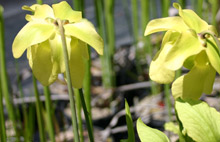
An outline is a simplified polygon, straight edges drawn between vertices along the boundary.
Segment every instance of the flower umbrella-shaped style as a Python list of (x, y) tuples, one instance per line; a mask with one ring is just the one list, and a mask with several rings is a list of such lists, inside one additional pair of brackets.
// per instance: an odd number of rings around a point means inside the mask
[(211, 93), (213, 85), (216, 72), (220, 73), (220, 64), (219, 41), (217, 38), (217, 34), (216, 30), (213, 26), (209, 25), (199, 17), (196, 13), (191, 10), (185, 9), (183, 11), (179, 4), (173, 3), (174, 7), (179, 10), (179, 16), (163, 18), (157, 19), (150, 21), (146, 28), (145, 35), (148, 35), (156, 32), (167, 31), (164, 36), (162, 43), (162, 47), (156, 55), (151, 63), (149, 72), (151, 79), (159, 83), (163, 83), (165, 84), (170, 83), (174, 80), (175, 76), (175, 71), (179, 69), (183, 66), (191, 70), (187, 74), (180, 77), (175, 80), (172, 86), (172, 93), (175, 98), (181, 97), (184, 98), (198, 99), (203, 92), (209, 94)]
[(69, 61), (71, 77), (73, 87), (77, 88), (81, 88), (82, 86), (85, 71), (84, 66), (84, 60), (89, 58), (87, 44), (91, 45), (99, 54), (103, 55), (103, 41), (101, 37), (97, 34), (93, 25), (87, 20), (82, 18), (81, 12), (75, 11), (69, 6), (67, 2), (63, 1), (52, 5), (52, 9), (48, 4), (41, 5), (35, 4), (30, 7), (24, 5), (23, 9), (28, 10), (34, 13), (33, 15), (26, 15), (26, 20), (29, 21), (20, 31), (15, 38), (12, 46), (13, 56), (18, 59), (24, 52), (27, 48), (27, 57), (29, 61), (29, 64), (32, 69), (33, 73), (38, 80), (45, 86), (46, 86), (52, 83), (56, 80), (59, 73), (65, 73), (65, 67), (62, 46), (61, 37), (57, 23), (57, 20), (62, 20), (64, 27), (68, 53), (69, 57)]

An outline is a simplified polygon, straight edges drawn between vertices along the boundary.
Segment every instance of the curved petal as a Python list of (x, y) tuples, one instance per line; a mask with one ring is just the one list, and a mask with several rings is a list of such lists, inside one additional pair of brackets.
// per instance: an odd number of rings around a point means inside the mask
[[(46, 41), (36, 46), (32, 47), (31, 51), (32, 53), (32, 67), (33, 73), (34, 75), (37, 79), (42, 85), (47, 86), (54, 82), (57, 78), (57, 75), (59, 74), (53, 74), (53, 63), (51, 57), (51, 49), (48, 41)], [(29, 59), (30, 61), (30, 58)]]
[(63, 20), (67, 20), (71, 23), (80, 21), (82, 18), (82, 14), (81, 12), (72, 10), (71, 6), (65, 1), (63, 1), (57, 4), (54, 4), (52, 5), (55, 17), (60, 19)]
[(42, 42), (48, 39), (54, 33), (55, 27), (52, 25), (47, 23), (33, 22), (29, 22), (22, 28), (15, 38), (13, 43), (12, 48), (13, 55), (15, 58), (19, 58), (27, 48), (31, 46)]
[(170, 70), (165, 67), (164, 64), (165, 59), (168, 53), (173, 46), (173, 44), (175, 40), (180, 34), (177, 32), (167, 31), (163, 39), (162, 46), (162, 47), (158, 53), (155, 56), (150, 65), (149, 74), (151, 79), (156, 82), (158, 83), (165, 84), (170, 83), (174, 80), (175, 76), (175, 71)]
[(220, 57), (219, 50), (216, 49), (219, 49), (212, 38), (211, 37), (208, 41), (207, 39), (207, 45), (206, 52), (208, 56), (209, 60), (211, 64), (220, 75)]
[(199, 54), (198, 53), (202, 50), (204, 50), (204, 46), (203, 48), (202, 46), (197, 36), (198, 35), (195, 35), (194, 31), (190, 30), (186, 30), (188, 31), (182, 32), (182, 33), (178, 40), (177, 39), (176, 43), (170, 51), (166, 57), (165, 61), (165, 65), (168, 69), (172, 70), (176, 70), (182, 67), (185, 60), (189, 57), (193, 55)]
[(203, 50), (196, 58), (195, 61), (195, 65), (190, 72), (185, 75), (182, 76), (175, 80), (172, 86), (172, 93), (175, 99), (179, 97), (183, 98), (184, 99), (194, 99), (196, 100), (200, 98), (203, 92), (209, 94), (211, 93), (216, 73), (212, 67), (208, 62), (208, 59), (206, 54)]
[(72, 84), (74, 88), (82, 88), (84, 76), (85, 74), (85, 67), (84, 62), (81, 51), (78, 44), (78, 40), (76, 38), (72, 38), (71, 41), (71, 50), (69, 63), (70, 67), (71, 78)]
[(175, 16), (177, 17), (171, 17), (161, 18), (150, 21), (146, 27), (146, 29), (144, 35), (146, 36), (153, 33), (158, 32), (170, 30), (175, 30), (173, 31), (181, 32), (186, 30), (189, 29), (182, 19), (183, 18), (179, 17)]
[(78, 40), (78, 44), (80, 45), (78, 45), (81, 51), (83, 57), (88, 60), (89, 59), (89, 55), (88, 50), (89, 50), (87, 44), (84, 42), (80, 40)]
[(49, 40), (50, 48), (51, 46), (51, 53), (53, 64), (53, 69), (54, 73), (59, 74), (59, 73), (63, 73), (65, 70), (64, 58), (63, 53), (63, 49), (62, 45), (61, 36), (57, 34), (56, 34), (54, 38)]
[(198, 33), (199, 33), (205, 30), (208, 30), (208, 24), (197, 15), (194, 11), (187, 9), (182, 10), (181, 6), (177, 3), (173, 3), (173, 5), (175, 8), (179, 10), (179, 14), (187, 25), (192, 29), (193, 29)]
[(84, 42), (89, 44), (91, 46), (101, 55), (103, 54), (103, 41), (101, 37), (98, 34), (93, 26), (88, 20), (85, 19), (73, 24), (70, 24), (64, 25), (65, 33), (67, 35), (69, 35), (79, 39)]

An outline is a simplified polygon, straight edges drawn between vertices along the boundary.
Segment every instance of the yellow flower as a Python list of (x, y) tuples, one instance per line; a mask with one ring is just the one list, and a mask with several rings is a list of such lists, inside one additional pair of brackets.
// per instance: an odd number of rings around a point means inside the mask
[(13, 56), (18, 59), (24, 52), (27, 48), (27, 57), (29, 61), (29, 64), (32, 69), (33, 73), (38, 80), (45, 86), (46, 86), (52, 83), (56, 80), (59, 73), (65, 73), (65, 69), (62, 46), (61, 38), (58, 26), (57, 25), (57, 19), (61, 20), (64, 24), (65, 35), (66, 39), (68, 52), (71, 77), (73, 87), (81, 89), (85, 71), (84, 66), (84, 60), (89, 58), (87, 44), (93, 47), (99, 54), (103, 55), (103, 41), (101, 37), (97, 34), (93, 25), (87, 20), (82, 18), (81, 12), (75, 11), (70, 7), (66, 1), (63, 1), (57, 4), (53, 4), (52, 7), (46, 4), (42, 5), (35, 4), (30, 7), (26, 6), (23, 7), (24, 10), (28, 10), (34, 13), (33, 15), (26, 15), (26, 20), (29, 21), (20, 31), (15, 38), (12, 47)]
[[(215, 28), (213, 26), (209, 25), (199, 17), (196, 13), (191, 10), (185, 9), (183, 11), (179, 4), (173, 3), (174, 7), (179, 10), (179, 16), (156, 19), (149, 22), (146, 28), (145, 35), (148, 35), (156, 32), (167, 31), (164, 36), (162, 43), (162, 47), (156, 55), (151, 63), (150, 68), (150, 75), (151, 79), (159, 83), (163, 83), (165, 84), (170, 83), (174, 80), (175, 76), (175, 71), (179, 69), (183, 66), (190, 69), (189, 73), (180, 77), (176, 80), (174, 82), (172, 86), (172, 92), (175, 98), (181, 97), (186, 98), (198, 99), (203, 92), (209, 94), (211, 93), (214, 80), (216, 72), (220, 73), (220, 54), (218, 46), (220, 45), (216, 35), (218, 35)], [(211, 36), (206, 35), (208, 32)]]

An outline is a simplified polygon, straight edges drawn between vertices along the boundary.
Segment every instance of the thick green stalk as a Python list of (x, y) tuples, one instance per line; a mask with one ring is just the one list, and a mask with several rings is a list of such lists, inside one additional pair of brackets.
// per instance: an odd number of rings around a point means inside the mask
[(202, 18), (203, 17), (202, 13), (203, 9), (203, 0), (197, 0), (196, 4), (197, 8), (197, 14)]
[(64, 34), (65, 32), (63, 26), (63, 24), (61, 20), (57, 20), (61, 36), (62, 43), (63, 49), (64, 59), (66, 71), (66, 76), (68, 88), (69, 96), (70, 100), (70, 104), (72, 117), (73, 128), (74, 138), (75, 142), (79, 142), (78, 126), (76, 112), (75, 103), (72, 85), (70, 71), (69, 65), (67, 48), (65, 34)]
[(79, 89), (79, 93), (81, 101), (81, 102), (83, 109), (86, 122), (86, 125), (88, 130), (90, 141), (90, 142), (94, 142), (93, 132), (92, 127), (92, 121), (90, 117), (91, 116), (87, 110), (86, 104), (84, 99), (83, 90), (81, 89)]
[(16, 118), (15, 109), (13, 105), (13, 99), (10, 93), (9, 92), (9, 81), (7, 73), (5, 57), (5, 50), (4, 33), (4, 27), (3, 14), (3, 8), (4, 7), (0, 6), (0, 12), (1, 10), (0, 19), (0, 67), (1, 85), (2, 93), (5, 99), (6, 105), (6, 107), (8, 111), (9, 117), (12, 122), (16, 137), (16, 141), (19, 141), (19, 131), (17, 129)]
[(74, 94), (76, 102), (76, 107), (77, 117), (79, 129), (79, 133), (80, 141), (83, 142), (84, 141), (83, 130), (83, 125), (81, 111), (82, 108), (81, 103), (79, 91), (78, 89), (74, 89)]
[(28, 111), (28, 119), (27, 123), (28, 122), (26, 126), (25, 127), (26, 139), (27, 141), (25, 142), (28, 142), (33, 141), (33, 137), (35, 128), (36, 116), (36, 105), (34, 104), (29, 104)]
[(43, 1), (41, 0), (36, 0), (36, 3), (39, 4), (43, 4)]
[(0, 138), (1, 142), (6, 142), (6, 137), (7, 139), (6, 135), (5, 124), (4, 112), (3, 99), (1, 88), (1, 80), (0, 82)]
[(38, 127), (40, 135), (40, 141), (43, 142), (46, 140), (45, 137), (44, 129), (44, 125), (42, 113), (42, 108), (40, 100), (40, 98), (37, 86), (37, 81), (35, 77), (34, 78), (34, 74), (32, 77), (34, 90), (35, 97), (36, 101), (35, 100), (37, 115)]
[[(0, 76), (0, 137), (2, 142), (6, 142), (6, 137), (5, 122), (4, 113), (3, 98), (1, 86), (1, 74)], [(0, 36), (1, 34), (0, 39), (0, 48), (3, 49), (4, 47), (4, 34), (3, 31), (4, 33), (3, 29), (4, 31), (3, 27), (4, 29), (3, 22), (3, 8), (0, 4)], [(1, 65), (0, 67), (2, 68)]]
[(179, 3), (182, 8), (185, 8), (186, 6), (186, 0), (178, 0)]
[(102, 78), (103, 86), (106, 88), (110, 88), (112, 85), (112, 74), (111, 76), (112, 65), (109, 52), (108, 51), (107, 41), (106, 36), (104, 20), (103, 1), (101, 0), (95, 0), (95, 8), (96, 20), (98, 27), (98, 31), (102, 38), (103, 38), (104, 42), (104, 51), (103, 56), (99, 56), (101, 57), (102, 73)]
[(53, 114), (51, 98), (51, 96), (50, 98), (51, 94), (48, 86), (46, 87), (44, 87), (44, 93), (46, 100), (45, 98), (46, 108), (47, 114), (46, 112), (47, 118), (47, 123), (49, 134), (50, 140), (51, 142), (55, 142), (55, 137), (54, 133), (53, 120), (52, 118)]
[(211, 3), (212, 1), (211, 5), (212, 3), (212, 9), (211, 7), (212, 11), (212, 26), (213, 24), (216, 28), (217, 24), (216, 17), (219, 7), (219, 5), (220, 1), (218, 0), (212, 0)]
[(170, 5), (170, 0), (161, 0), (162, 6), (162, 16), (164, 17), (168, 17), (169, 16), (168, 13)]
[(113, 88), (111, 87), (115, 86), (115, 74), (113, 66), (113, 58), (115, 51), (115, 44), (114, 25), (114, 0), (105, 0), (104, 3), (105, 17), (106, 23), (107, 37), (107, 41), (108, 47), (105, 47), (104, 52), (109, 59), (105, 61), (110, 65), (108, 65), (110, 73), (109, 76), (110, 77), (109, 80), (110, 81), (108, 85), (110, 85), (105, 87), (109, 88)]

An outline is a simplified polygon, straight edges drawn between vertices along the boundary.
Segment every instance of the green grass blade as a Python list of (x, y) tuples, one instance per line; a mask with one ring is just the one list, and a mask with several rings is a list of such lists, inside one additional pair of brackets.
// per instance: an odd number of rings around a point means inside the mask
[(40, 135), (40, 141), (43, 142), (46, 140), (45, 138), (44, 125), (42, 113), (42, 108), (40, 100), (40, 98), (37, 86), (37, 81), (35, 77), (33, 75), (32, 78), (34, 88), (34, 92), (36, 101), (35, 100), (37, 115), (38, 127)]
[(126, 116), (126, 120), (128, 131), (128, 142), (135, 142), (135, 135), (134, 131), (133, 122), (131, 115), (129, 106), (126, 100), (125, 101), (125, 106)]
[(45, 100), (46, 106), (47, 124), (48, 128), (49, 136), (51, 142), (55, 142), (55, 137), (54, 132), (53, 121), (52, 116), (53, 118), (53, 110), (51, 98), (51, 95), (49, 87), (47, 86), (48, 87), (44, 87), (44, 94), (46, 99)]

